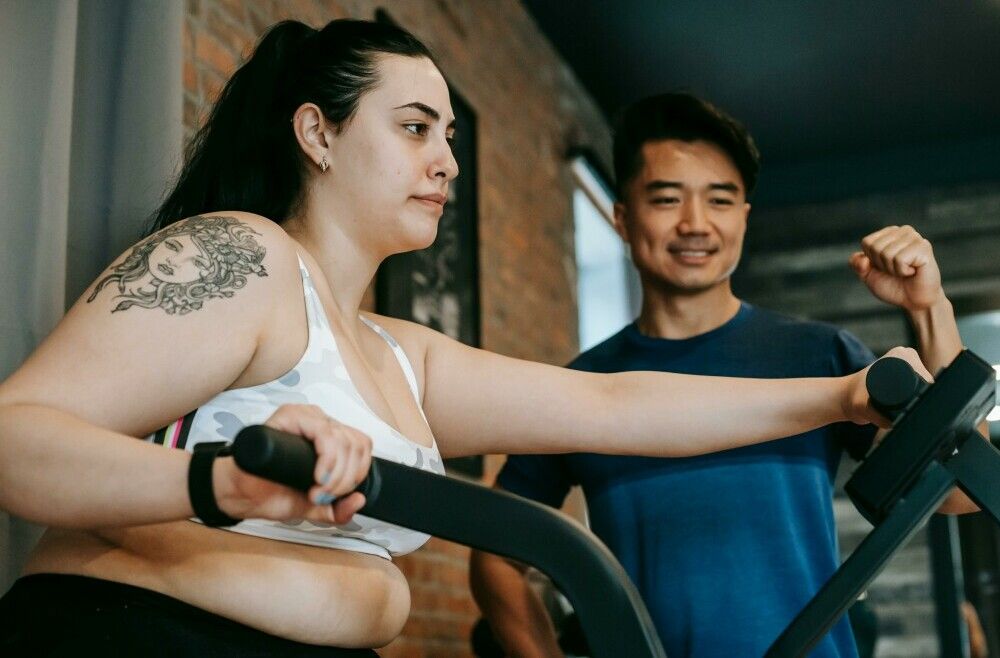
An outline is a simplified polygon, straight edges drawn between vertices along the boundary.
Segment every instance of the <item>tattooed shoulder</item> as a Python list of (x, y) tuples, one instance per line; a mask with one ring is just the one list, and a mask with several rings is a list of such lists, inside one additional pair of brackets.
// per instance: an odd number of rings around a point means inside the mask
[(86, 303), (92, 302), (106, 287), (115, 290), (117, 303), (111, 312), (124, 311), (134, 307), (151, 309), (158, 308), (169, 314), (185, 314), (202, 308), (206, 299), (229, 298), (246, 285), (250, 276), (267, 277), (267, 272), (263, 262), (267, 250), (254, 238), (261, 236), (248, 224), (233, 217), (221, 216), (197, 216), (172, 224), (136, 245), (122, 261), (112, 267), (110, 272), (97, 282)]

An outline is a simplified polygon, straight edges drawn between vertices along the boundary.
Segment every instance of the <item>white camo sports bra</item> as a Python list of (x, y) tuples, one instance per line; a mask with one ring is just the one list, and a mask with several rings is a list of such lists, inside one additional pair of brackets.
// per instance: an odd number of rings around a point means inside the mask
[[(361, 431), (372, 439), (374, 456), (440, 474), (444, 474), (444, 467), (436, 442), (429, 448), (408, 440), (370, 409), (350, 379), (321, 303), (308, 271), (300, 258), (299, 263), (303, 284), (309, 335), (305, 353), (294, 367), (278, 379), (255, 386), (224, 391), (193, 412), (146, 438), (150, 442), (190, 451), (200, 442), (231, 441), (239, 430), (248, 425), (263, 423), (281, 404), (315, 404), (332, 418)], [(238, 533), (303, 544), (373, 554), (388, 559), (417, 550), (429, 539), (428, 535), (357, 514), (350, 523), (341, 525), (320, 523), (303, 520), (279, 521), (248, 519), (226, 529)], [(420, 400), (414, 373), (405, 352), (383, 328), (362, 316), (363, 321), (389, 344), (405, 375), (419, 407)]]

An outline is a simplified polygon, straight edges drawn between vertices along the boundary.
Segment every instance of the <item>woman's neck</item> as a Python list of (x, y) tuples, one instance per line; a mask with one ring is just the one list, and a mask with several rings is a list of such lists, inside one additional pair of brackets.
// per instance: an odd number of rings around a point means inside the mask
[(325, 279), (337, 308), (336, 312), (344, 319), (347, 326), (352, 326), (357, 318), (362, 300), (382, 260), (376, 257), (337, 222), (328, 220), (324, 221), (308, 215), (290, 218), (283, 223), (284, 230), (317, 262)]

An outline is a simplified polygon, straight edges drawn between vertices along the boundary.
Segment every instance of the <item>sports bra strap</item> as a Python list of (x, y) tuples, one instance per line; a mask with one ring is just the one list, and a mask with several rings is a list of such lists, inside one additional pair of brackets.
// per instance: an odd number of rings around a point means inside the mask
[(371, 320), (359, 315), (359, 318), (387, 342), (392, 350), (407, 380), (422, 415), (424, 415), (415, 374), (405, 352), (395, 339), (383, 328)]
[[(302, 276), (307, 318), (310, 327), (319, 327), (332, 335), (332, 331), (309, 272), (300, 255), (298, 257), (301, 276)], [(358, 318), (385, 340), (392, 350), (404, 374), (422, 416), (427, 420), (423, 410), (416, 378), (411, 364), (405, 352), (398, 343), (386, 330), (376, 323), (360, 315)], [(311, 330), (310, 335), (310, 344), (314, 340)]]
[[(307, 321), (309, 328), (318, 327), (328, 332), (332, 331), (331, 330), (328, 319), (323, 308), (311, 276), (300, 255), (299, 254), (298, 259), (303, 286), (303, 292), (305, 300), (305, 306)], [(309, 342), (312, 343), (313, 339), (313, 332), (310, 328), (310, 337)]]

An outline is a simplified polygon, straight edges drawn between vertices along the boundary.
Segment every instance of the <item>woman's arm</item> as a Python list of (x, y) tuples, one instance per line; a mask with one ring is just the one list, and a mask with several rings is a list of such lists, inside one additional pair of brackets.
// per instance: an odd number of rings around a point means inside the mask
[(186, 496), (189, 455), (184, 451), (168, 450), (101, 428), (51, 406), (23, 403), (5, 404), (0, 410), (0, 508), (43, 525), (83, 528), (160, 522), (190, 517), (193, 513)]
[[(301, 285), (295, 249), (278, 226), (246, 213), (227, 213), (227, 223), (191, 218), (136, 245), (105, 271), (18, 371), (0, 385), (0, 507), (34, 521), (55, 526), (88, 527), (150, 523), (186, 518), (192, 514), (187, 492), (188, 454), (135, 440), (185, 414), (253, 372), (264, 348), (261, 338), (269, 329), (276, 313), (303, 313)], [(215, 467), (215, 491), (224, 510), (237, 517), (254, 509), (277, 516), (309, 507), (306, 497), (248, 476), (240, 477), (230, 459), (219, 459)], [(336, 430), (323, 420), (305, 420), (301, 433), (324, 437)], [(212, 260), (242, 249), (225, 264)], [(305, 346), (305, 321), (302, 317), (303, 334), (298, 352)], [(273, 493), (272, 507), (259, 506)], [(183, 279), (195, 271), (194, 281)]]
[[(527, 453), (582, 452), (681, 457), (723, 450), (793, 435), (837, 421), (886, 422), (869, 408), (863, 372), (841, 378), (763, 379), (708, 377), (652, 372), (594, 374), (514, 359), (467, 347), (438, 333), (409, 326), (406, 331), (411, 345), (416, 332), (421, 334), (425, 384), (424, 407), (443, 453), (448, 456), (490, 453)], [(892, 354), (907, 359), (920, 371), (926, 373), (912, 349), (897, 348)]]

